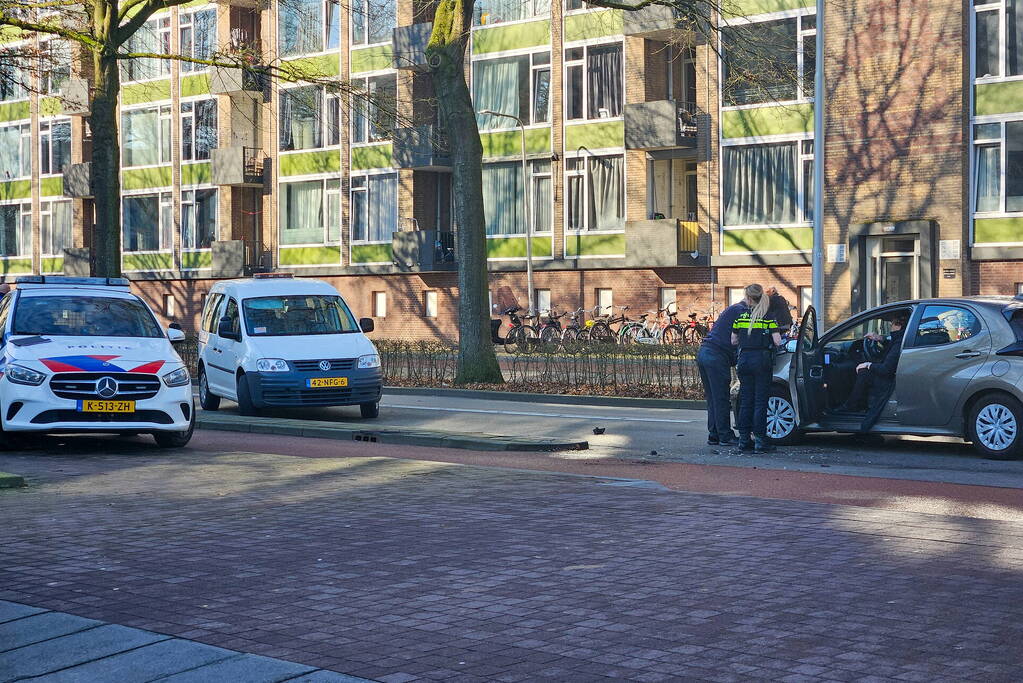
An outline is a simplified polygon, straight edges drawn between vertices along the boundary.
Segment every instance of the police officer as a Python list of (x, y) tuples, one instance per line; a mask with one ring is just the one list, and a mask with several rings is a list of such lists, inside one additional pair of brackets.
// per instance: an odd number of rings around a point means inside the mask
[(753, 450), (756, 454), (774, 450), (774, 446), (767, 443), (766, 436), (767, 421), (766, 412), (772, 374), (775, 348), (781, 345), (781, 338), (776, 321), (769, 316), (770, 298), (759, 283), (746, 286), (744, 300), (748, 307), (747, 311), (738, 317), (733, 325), (731, 340), (738, 348), (737, 373), (740, 381), (738, 427), (740, 435), (740, 449), (744, 451)]
[(730, 396), (731, 369), (735, 364), (734, 344), (731, 340), (732, 327), (737, 317), (748, 309), (743, 301), (727, 307), (719, 316), (708, 334), (703, 340), (697, 355), (697, 362), (706, 397), (708, 414), (708, 445), (734, 445), (736, 441), (731, 425)]

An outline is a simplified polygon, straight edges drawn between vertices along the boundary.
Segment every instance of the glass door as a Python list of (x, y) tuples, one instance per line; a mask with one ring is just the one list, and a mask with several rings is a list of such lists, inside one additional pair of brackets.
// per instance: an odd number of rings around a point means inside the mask
[(894, 302), (919, 298), (919, 239), (916, 235), (893, 237), (869, 237), (867, 247), (867, 273), (868, 277), (867, 290), (867, 306), (870, 308)]

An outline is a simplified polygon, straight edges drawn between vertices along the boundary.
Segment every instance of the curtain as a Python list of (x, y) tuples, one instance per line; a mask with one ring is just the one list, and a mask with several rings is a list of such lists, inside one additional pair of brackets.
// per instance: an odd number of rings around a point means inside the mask
[(1023, 46), (1019, 45), (1023, 37), (1023, 12), (1021, 8), (1023, 0), (1006, 0), (1006, 76), (1017, 76), (1023, 74)]
[(975, 188), (975, 211), (980, 212), (991, 212), (999, 210), (999, 199), (1001, 183), (1000, 170), (1000, 147), (996, 145), (977, 146)]
[(18, 228), (21, 220), (19, 205), (15, 204), (13, 205), (4, 205), (0, 206), (0, 255), (7, 256), (12, 256), (17, 255), (18, 247)]
[(482, 175), (486, 229), (487, 235), (521, 234), (525, 232), (525, 223), (523, 214), (522, 183), (522, 168), (519, 162), (484, 164)]
[(536, 123), (548, 122), (550, 114), (549, 100), (550, 94), (550, 68), (533, 70), (534, 82), (533, 122)]
[[(477, 111), (489, 110), (516, 116), (520, 115), (519, 108), (519, 62), (522, 58), (512, 58), (482, 61), (477, 63), (474, 81), (475, 87), (475, 102)], [(503, 117), (477, 114), (477, 119), (480, 130), (512, 127), (513, 122)]]
[(6, 180), (20, 177), (21, 166), (20, 153), (20, 126), (7, 126), (0, 128), (0, 179)]
[(125, 166), (155, 165), (160, 162), (159, 154), (160, 148), (158, 131), (159, 125), (159, 108), (154, 108), (137, 111), (127, 112), (122, 116), (123, 138), (123, 162)]
[(123, 247), (125, 252), (150, 251), (157, 251), (159, 247), (160, 206), (159, 195), (149, 195), (125, 197), (123, 201)]
[(70, 162), (71, 128), (70, 122), (58, 122), (51, 125), (51, 156), (52, 160), (51, 173), (61, 173), (64, 166)]
[(195, 160), (208, 160), (212, 149), (216, 148), (218, 143), (217, 128), (217, 99), (198, 100), (194, 103), (195, 147)]
[(394, 232), (397, 228), (397, 176), (391, 174), (368, 176), (369, 209), (368, 213), (369, 223), (369, 241), (390, 242)]
[(318, 180), (283, 184), (284, 192), (282, 208), (281, 243), (289, 245), (300, 244), (321, 244), (323, 240), (323, 202), (322, 198), (323, 182)]
[(796, 219), (795, 144), (791, 143), (768, 145), (732, 146), (724, 148), (724, 224), (729, 225), (769, 225), (795, 223)]
[(588, 118), (616, 117), (622, 115), (623, 87), (621, 52), (621, 45), (615, 45), (589, 48), (587, 59)]
[[(999, 57), (999, 14), (998, 9), (988, 11), (976, 12), (976, 19), (975, 64), (976, 77), (980, 78), (986, 76), (996, 76), (1000, 74)], [(1013, 28), (1009, 27), (1009, 33), (1012, 34)]]
[(315, 85), (285, 90), (281, 95), (280, 113), (280, 144), (283, 151), (317, 148), (322, 146), (321, 135), (321, 119), (322, 101), (320, 89)]
[(196, 237), (195, 248), (206, 249), (211, 247), (212, 243), (216, 238), (217, 190), (213, 189), (196, 190), (194, 203), (195, 217), (195, 231)]
[(567, 191), (568, 230), (581, 230), (585, 229), (584, 216), (585, 200), (584, 202), (584, 188), (585, 184), (583, 175), (569, 175), (567, 179), (568, 188)]
[(534, 189), (532, 201), (534, 218), (533, 231), (538, 234), (552, 231), (552, 178), (547, 176), (533, 177)]
[(590, 193), (590, 230), (619, 230), (624, 228), (623, 168), (624, 162), (622, 157), (593, 157), (588, 160), (588, 170)]

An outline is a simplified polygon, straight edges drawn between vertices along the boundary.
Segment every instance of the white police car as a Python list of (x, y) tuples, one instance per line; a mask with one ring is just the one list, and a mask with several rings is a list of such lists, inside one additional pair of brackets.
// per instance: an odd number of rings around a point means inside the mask
[(151, 433), (160, 447), (181, 447), (189, 442), (195, 425), (190, 375), (171, 343), (185, 339), (180, 329), (162, 329), (147, 304), (129, 291), (129, 281), (119, 278), (84, 278), (28, 276), (17, 279), (17, 286), (0, 301), (0, 425), (4, 433), (47, 432)]

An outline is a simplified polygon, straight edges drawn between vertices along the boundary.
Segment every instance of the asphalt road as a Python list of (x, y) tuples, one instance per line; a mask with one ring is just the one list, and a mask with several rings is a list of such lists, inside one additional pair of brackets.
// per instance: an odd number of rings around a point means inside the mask
[[(591, 450), (559, 456), (587, 460), (614, 458), (636, 459), (649, 462), (675, 462), (761, 468), (1019, 488), (1023, 488), (1023, 461), (1005, 462), (983, 459), (964, 443), (955, 439), (889, 438), (869, 444), (858, 443), (853, 437), (840, 435), (810, 435), (800, 444), (763, 457), (706, 445), (705, 411), (552, 404), (439, 396), (426, 392), (418, 395), (385, 396), (377, 425), (509, 435), (529, 434), (587, 439)], [(357, 408), (278, 410), (268, 416), (361, 422)], [(222, 411), (235, 412), (234, 404), (226, 401)], [(604, 428), (603, 434), (594, 435), (593, 428)]]

